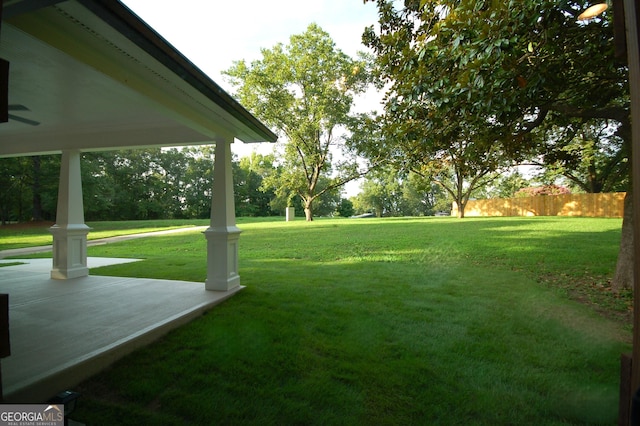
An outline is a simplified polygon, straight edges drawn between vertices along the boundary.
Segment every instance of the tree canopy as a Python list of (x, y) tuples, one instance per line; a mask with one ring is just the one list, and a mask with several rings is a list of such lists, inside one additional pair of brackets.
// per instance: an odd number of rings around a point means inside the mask
[[(178, 149), (162, 149), (129, 150), (83, 153), (81, 166), (85, 217), (87, 221), (106, 220), (171, 219), (204, 218), (210, 217), (213, 180), (214, 153), (211, 145)], [(55, 221), (60, 165), (60, 154), (30, 157), (0, 158), (0, 221), (4, 222), (39, 220)], [(248, 157), (232, 161), (235, 201), (235, 212), (237, 216), (271, 216), (279, 213), (271, 208), (271, 204), (276, 196), (273, 192), (262, 188), (263, 180), (273, 173), (273, 158), (255, 153)], [(326, 200), (327, 209), (335, 209), (340, 200)]]
[(378, 35), (371, 26), (364, 34), (364, 41), (376, 50), (381, 68), (381, 76), (391, 82), (390, 104), (399, 103), (407, 109), (407, 115), (418, 113), (425, 100), (433, 104), (427, 125), (438, 132), (454, 123), (439, 120), (447, 109), (454, 109), (465, 117), (490, 118), (491, 125), (521, 133), (534, 127), (551, 112), (566, 116), (613, 118), (623, 121), (629, 119), (625, 113), (627, 97), (625, 68), (614, 61), (613, 27), (610, 14), (585, 24), (575, 19), (587, 2), (563, 0), (513, 0), (500, 2), (487, 0), (449, 0), (429, 1), (407, 0), (403, 9), (397, 11), (391, 1), (378, 0), (381, 31)]
[[(281, 172), (273, 182), (273, 188), (278, 192), (286, 192), (291, 204), (295, 195), (302, 200), (307, 220), (313, 220), (313, 203), (323, 194), (339, 187), (363, 174), (359, 163), (345, 142), (345, 136), (356, 118), (351, 113), (355, 95), (364, 91), (368, 80), (368, 66), (365, 58), (353, 59), (336, 47), (331, 37), (316, 24), (311, 24), (303, 34), (291, 36), (289, 45), (278, 44), (270, 49), (262, 49), (262, 58), (249, 64), (242, 60), (238, 61), (226, 71), (240, 101), (259, 118), (277, 130), (286, 140), (284, 155), (279, 160), (282, 164)], [(320, 185), (322, 176), (328, 178), (324, 185)], [(340, 156), (334, 154), (334, 148), (339, 148)]]
[(538, 132), (543, 154), (531, 162), (540, 167), (546, 180), (553, 183), (559, 175), (566, 178), (572, 187), (580, 191), (591, 193), (624, 191), (629, 188), (630, 168), (628, 146), (618, 134), (619, 124), (612, 120), (586, 120), (578, 118), (573, 118), (560, 125), (552, 122), (542, 125)]
[(373, 213), (377, 216), (424, 216), (433, 215), (439, 212), (449, 212), (451, 208), (451, 198), (444, 195), (441, 187), (415, 173), (400, 173), (392, 167), (388, 166), (378, 168), (367, 175), (361, 186), (362, 190), (357, 196), (353, 198), (355, 213), (359, 214), (368, 213)]
[[(580, 1), (552, 0), (502, 1), (476, 0), (404, 1), (404, 8), (396, 8), (397, 2), (377, 0), (379, 12), (379, 29), (370, 26), (365, 32), (362, 40), (376, 52), (379, 77), (387, 86), (384, 126), (389, 137), (398, 140), (401, 155), (412, 169), (433, 168), (436, 160), (441, 169), (448, 165), (457, 179), (463, 178), (467, 183), (456, 188), (458, 193), (491, 172), (540, 152), (539, 140), (530, 133), (544, 122), (563, 122), (570, 118), (616, 120), (620, 125), (618, 134), (625, 140), (629, 129), (625, 68), (614, 61), (613, 31), (609, 14), (588, 24), (576, 22), (576, 17), (586, 4)], [(464, 198), (454, 194), (457, 203), (464, 203)]]

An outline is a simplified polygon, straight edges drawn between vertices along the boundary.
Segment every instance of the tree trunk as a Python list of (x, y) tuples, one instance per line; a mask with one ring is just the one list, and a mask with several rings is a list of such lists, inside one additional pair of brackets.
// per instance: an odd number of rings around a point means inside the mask
[(632, 192), (627, 191), (624, 201), (624, 208), (620, 247), (619, 250), (615, 273), (612, 282), (612, 290), (617, 291), (633, 288), (634, 258), (633, 235), (633, 219)]
[(313, 221), (313, 217), (312, 208), (313, 199), (309, 199), (304, 201), (304, 209), (306, 221)]
[(313, 221), (312, 209), (305, 207), (305, 209), (304, 209), (306, 221)]
[(457, 214), (457, 218), (461, 219), (465, 217), (465, 212), (466, 202), (458, 201), (456, 201), (457, 207), (458, 205)]

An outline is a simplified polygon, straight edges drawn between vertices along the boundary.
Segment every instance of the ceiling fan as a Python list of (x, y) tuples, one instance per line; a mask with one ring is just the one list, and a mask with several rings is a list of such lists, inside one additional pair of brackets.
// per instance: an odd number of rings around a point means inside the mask
[[(41, 123), (39, 122), (15, 115), (10, 113), (12, 111), (30, 111), (26, 106), (17, 104), (12, 105), (8, 104), (9, 74), (9, 61), (0, 57), (0, 123), (6, 122), (12, 120), (33, 126), (37, 126)], [(2, 24), (2, 20), (3, 4), (4, 0), (0, 0), (0, 29)]]
[[(8, 119), (19, 122), (33, 126), (37, 126), (41, 123), (39, 122), (22, 117), (9, 113), (8, 114)], [(27, 107), (23, 105), (16, 104), (14, 105), (8, 105), (8, 111), (31, 111)]]
[[(9, 61), (8, 61), (0, 57), (0, 123), (7, 122), (9, 118), (8, 115), (8, 97), (9, 75)], [(2, 25), (3, 0), (0, 0), (0, 29)]]
[[(0, 58), (0, 123), (7, 122), (9, 118), (8, 117), (8, 102), (9, 68), (9, 63), (7, 60)], [(0, 25), (1, 23), (2, 0), (0, 0)]]

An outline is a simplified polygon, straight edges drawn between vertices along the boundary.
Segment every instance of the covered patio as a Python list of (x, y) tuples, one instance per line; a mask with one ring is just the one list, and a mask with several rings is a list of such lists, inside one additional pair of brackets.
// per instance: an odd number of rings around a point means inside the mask
[[(240, 232), (235, 223), (230, 145), (236, 138), (245, 142), (274, 142), (277, 136), (121, 3), (115, 0), (76, 0), (58, 1), (0, 0), (0, 157), (62, 154), (56, 222), (51, 229), (53, 237), (53, 262), (0, 268), (0, 292), (9, 294), (9, 310), (12, 356), (2, 361), (6, 397), (23, 402), (37, 402), (81, 380), (131, 350), (229, 297), (241, 287), (238, 271), (238, 243)], [(114, 149), (215, 144), (214, 178), (210, 226), (204, 232), (203, 244), (207, 246), (207, 277), (205, 283), (90, 277), (86, 235), (91, 231), (84, 221), (81, 174), (82, 152)], [(47, 346), (40, 348), (32, 346), (37, 339)], [(100, 311), (112, 315), (120, 311), (121, 317), (105, 316)], [(21, 350), (27, 346), (32, 356)]]
[[(2, 374), (5, 402), (36, 402), (45, 401), (60, 391), (70, 388), (106, 367), (116, 360), (195, 318), (235, 294), (241, 287), (226, 291), (206, 291), (201, 283), (179, 281), (90, 276), (63, 281), (50, 279), (51, 259), (30, 259), (21, 265), (0, 267), (0, 293), (10, 294), (11, 344), (12, 356), (2, 360)], [(130, 259), (88, 258), (88, 264), (92, 267), (135, 261)]]

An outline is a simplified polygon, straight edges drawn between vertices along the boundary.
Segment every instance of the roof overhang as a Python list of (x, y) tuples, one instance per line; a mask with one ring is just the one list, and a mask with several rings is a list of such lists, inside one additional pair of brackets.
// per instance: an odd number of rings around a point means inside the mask
[[(274, 142), (277, 136), (272, 132), (151, 28), (118, 0), (69, 0), (65, 1), (21, 0), (5, 0), (0, 33), (0, 58), (9, 61), (9, 121), (0, 125), (0, 157), (54, 153), (69, 149), (85, 151), (138, 147), (210, 144), (219, 138), (234, 137), (245, 142)], [(215, 55), (215, 45), (210, 49)]]

